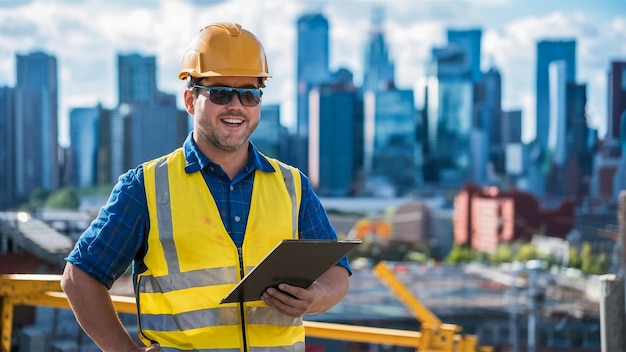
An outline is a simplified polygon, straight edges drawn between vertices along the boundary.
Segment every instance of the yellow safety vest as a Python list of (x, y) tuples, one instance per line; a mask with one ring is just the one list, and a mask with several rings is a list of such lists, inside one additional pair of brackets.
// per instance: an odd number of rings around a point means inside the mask
[(221, 300), (281, 239), (298, 238), (297, 223), (301, 192), (299, 171), (270, 158), (266, 158), (278, 172), (265, 172), (256, 169), (249, 216), (242, 248), (237, 248), (225, 228), (214, 200), (200, 172), (186, 174), (184, 151), (180, 148), (166, 156), (143, 164), (145, 188), (150, 218), (147, 252), (144, 261), (148, 270), (138, 275), (137, 296), (140, 336), (144, 343), (159, 342), (163, 351), (249, 351), (258, 352), (281, 351), (304, 351), (304, 329), (301, 318), (295, 318), (284, 315), (259, 300), (242, 304), (237, 303), (219, 304)]

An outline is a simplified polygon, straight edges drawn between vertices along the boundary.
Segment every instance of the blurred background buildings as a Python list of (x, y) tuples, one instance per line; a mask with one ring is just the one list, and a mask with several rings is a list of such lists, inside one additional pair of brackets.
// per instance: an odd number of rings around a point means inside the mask
[[(567, 198), (588, 209), (615, 204), (618, 192), (625, 181), (622, 158), (622, 121), (626, 107), (625, 61), (618, 58), (606, 63), (608, 80), (606, 103), (606, 136), (599, 136), (597, 130), (589, 127), (586, 110), (587, 84), (576, 80), (576, 40), (569, 38), (539, 40), (536, 44), (536, 138), (528, 143), (522, 142), (523, 118), (520, 110), (504, 111), (502, 107), (502, 74), (494, 64), (481, 72), (481, 28), (447, 30), (448, 45), (433, 48), (421, 84), (416, 88), (397, 87), (394, 66), (385, 37), (383, 12), (374, 12), (364, 56), (362, 85), (358, 87), (350, 69), (329, 70), (330, 23), (322, 13), (303, 14), (297, 21), (297, 116), (293, 132), (281, 125), (280, 106), (264, 105), (260, 129), (251, 138), (266, 154), (288, 161), (310, 176), (317, 191), (324, 197), (368, 196), (381, 197), (405, 197), (425, 190), (455, 192), (467, 183), (504, 189), (515, 188), (552, 203)], [(57, 58), (44, 52), (32, 52), (16, 56), (16, 85), (0, 89), (0, 122), (3, 146), (0, 161), (3, 167), (1, 209), (15, 207), (27, 200), (30, 193), (38, 187), (53, 191), (68, 185), (83, 187), (112, 184), (122, 172), (179, 146), (192, 126), (187, 114), (177, 108), (175, 94), (160, 92), (156, 82), (156, 56), (129, 54), (117, 55), (118, 104), (112, 108), (101, 105), (72, 108), (69, 113), (70, 146), (59, 146)], [(424, 103), (420, 106), (415, 102), (416, 96)]]

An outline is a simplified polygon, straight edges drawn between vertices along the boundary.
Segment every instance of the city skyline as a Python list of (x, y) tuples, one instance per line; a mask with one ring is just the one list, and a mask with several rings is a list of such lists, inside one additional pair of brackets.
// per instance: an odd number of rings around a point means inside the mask
[[(374, 9), (381, 8), (381, 3), (372, 1), (272, 1), (257, 2), (245, 0), (215, 1), (141, 0), (137, 1), (65, 0), (47, 1), (1, 0), (0, 8), (0, 86), (15, 86), (15, 55), (41, 51), (57, 57), (59, 72), (59, 124), (61, 145), (68, 145), (68, 116), (70, 108), (91, 107), (100, 102), (110, 108), (117, 106), (117, 55), (133, 53), (157, 57), (157, 84), (161, 91), (176, 94), (180, 107), (183, 84), (177, 78), (182, 53), (189, 39), (202, 26), (214, 21), (236, 21), (257, 34), (265, 46), (272, 76), (264, 93), (264, 104), (280, 104), (282, 121), (289, 129), (295, 125), (295, 79), (296, 21), (302, 13), (321, 12), (329, 20), (330, 34), (330, 70), (346, 68), (353, 72), (357, 86), (361, 85), (363, 61)], [(396, 66), (396, 86), (405, 89), (417, 89), (425, 73), (432, 48), (446, 46), (446, 29), (482, 29), (482, 69), (486, 71), (494, 63), (503, 76), (503, 110), (523, 110), (525, 142), (534, 137), (535, 101), (534, 84), (537, 40), (576, 39), (577, 83), (587, 84), (589, 124), (604, 136), (606, 128), (606, 76), (612, 60), (626, 60), (626, 5), (623, 0), (583, 1), (537, 1), (525, 2), (502, 0), (466, 1), (454, 0), (444, 1), (391, 1), (384, 4), (383, 28), (392, 60)]]

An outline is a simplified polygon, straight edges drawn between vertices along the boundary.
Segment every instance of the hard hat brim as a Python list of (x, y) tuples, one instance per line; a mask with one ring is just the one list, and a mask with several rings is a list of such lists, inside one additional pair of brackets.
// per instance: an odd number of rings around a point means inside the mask
[(182, 70), (178, 76), (180, 80), (185, 80), (189, 76), (196, 78), (229, 76), (234, 77), (255, 77), (267, 79), (273, 77), (265, 72), (252, 71), (248, 72), (242, 72), (242, 70), (234, 70), (208, 71), (200, 73), (192, 69), (187, 70)]

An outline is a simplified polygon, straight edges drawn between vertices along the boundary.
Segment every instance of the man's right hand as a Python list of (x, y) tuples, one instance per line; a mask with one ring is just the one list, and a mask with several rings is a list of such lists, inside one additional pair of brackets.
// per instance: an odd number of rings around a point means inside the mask
[[(71, 307), (77, 320), (82, 328), (87, 334), (102, 351), (133, 351), (137, 348), (137, 344), (129, 334), (120, 320), (113, 304), (107, 287), (79, 268), (67, 262), (61, 281), (61, 287), (66, 294)], [(145, 346), (139, 351), (160, 351), (160, 347), (154, 349), (151, 345), (147, 350)]]

